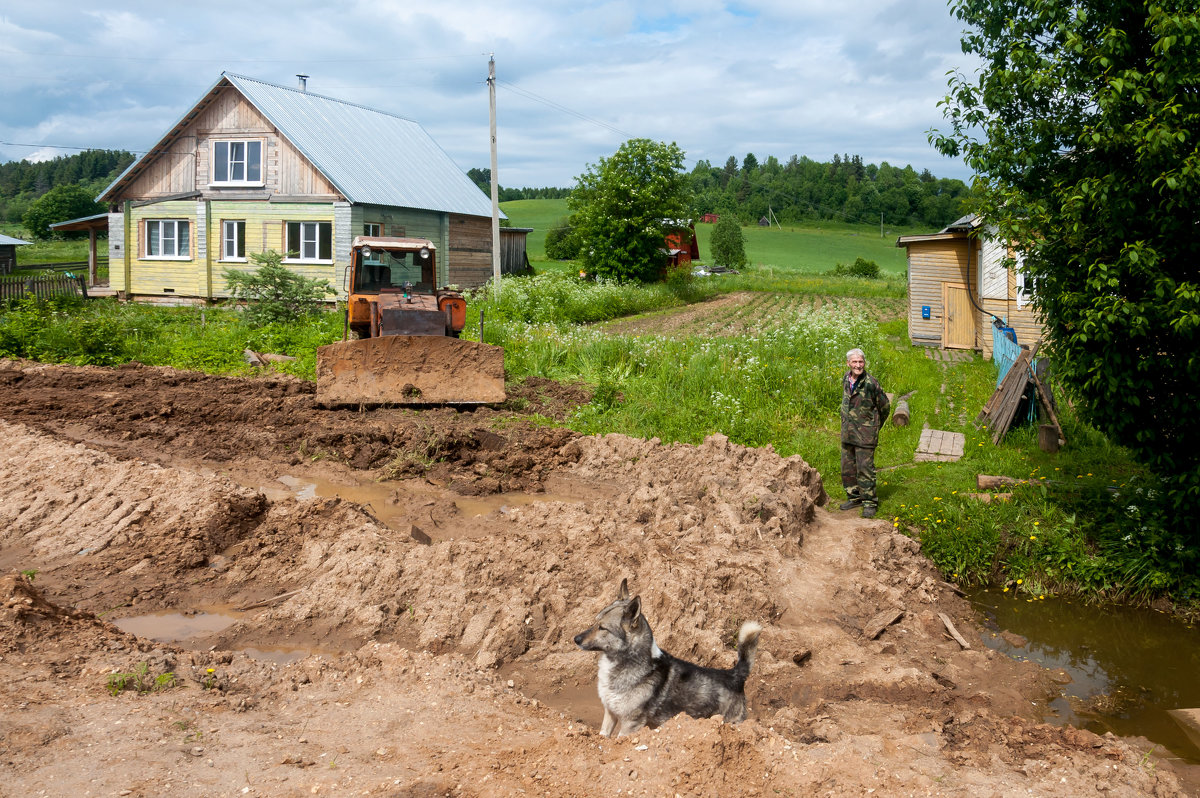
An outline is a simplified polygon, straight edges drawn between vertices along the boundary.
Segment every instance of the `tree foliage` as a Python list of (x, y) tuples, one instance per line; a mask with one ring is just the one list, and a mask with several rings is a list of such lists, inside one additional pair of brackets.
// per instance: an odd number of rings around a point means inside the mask
[(743, 232), (739, 223), (733, 216), (727, 214), (720, 217), (714, 227), (709, 245), (712, 258), (714, 264), (731, 268), (739, 268), (745, 265), (747, 261), (745, 252)]
[(1085, 417), (1162, 476), (1170, 489), (1179, 530), (1200, 543), (1200, 425), (1191, 422), (1200, 401), (1200, 234), (1200, 15), (1194, 2), (1164, 0), (954, 0), (953, 13), (972, 28), (964, 36), (963, 49), (984, 59), (978, 76), (953, 75), (944, 107), (951, 129), (930, 138), (945, 155), (962, 155), (979, 174), (979, 211), (1017, 246), (1035, 285), (1035, 305), (1043, 315), (1058, 377), (1069, 387)]
[(558, 260), (570, 260), (577, 257), (580, 249), (578, 237), (574, 233), (570, 225), (569, 220), (564, 218), (556, 222), (547, 232), (544, 245), (547, 257)]
[(0, 221), (19, 223), (33, 201), (54, 187), (67, 184), (83, 184), (88, 188), (94, 198), (134, 160), (134, 154), (124, 151), (86, 150), (74, 155), (60, 157), (45, 161), (31, 162), (23, 160), (0, 163)]
[(744, 224), (753, 223), (772, 212), (785, 225), (817, 220), (879, 224), (882, 218), (888, 225), (921, 226), (939, 229), (963, 215), (969, 190), (961, 180), (935, 177), (926, 169), (919, 173), (910, 166), (899, 167), (888, 164), (865, 164), (859, 155), (834, 156), (832, 162), (824, 163), (793, 154), (784, 164), (773, 155), (761, 162), (749, 152), (739, 168), (738, 158), (730, 156), (721, 169), (701, 159), (688, 174), (695, 194), (690, 215), (697, 219), (706, 213), (733, 214)]
[(290, 270), (282, 264), (282, 254), (273, 250), (263, 253), (252, 253), (251, 258), (260, 268), (250, 273), (226, 268), (224, 275), (234, 299), (247, 301), (247, 319), (256, 324), (293, 321), (319, 310), (323, 299), (334, 291), (327, 280), (307, 278)]
[(624, 280), (651, 281), (659, 277), (665, 264), (664, 240), (674, 221), (687, 218), (691, 198), (690, 185), (683, 168), (684, 153), (677, 145), (643, 139), (631, 139), (623, 144), (612, 157), (602, 159), (577, 179), (577, 185), (568, 199), (568, 207), (572, 210), (571, 224), (580, 243), (580, 260), (586, 271), (601, 276)]
[(95, 201), (93, 192), (80, 184), (64, 184), (52, 188), (32, 203), (22, 216), (22, 223), (35, 239), (43, 240), (51, 237), (52, 232), (49, 225), (64, 221), (104, 213), (105, 207)]

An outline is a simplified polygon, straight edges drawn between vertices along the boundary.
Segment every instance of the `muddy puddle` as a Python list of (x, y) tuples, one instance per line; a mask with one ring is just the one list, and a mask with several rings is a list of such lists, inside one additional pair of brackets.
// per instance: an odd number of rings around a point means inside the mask
[(522, 694), (562, 714), (569, 720), (582, 723), (596, 730), (601, 727), (604, 713), (594, 678), (582, 684), (566, 681), (547, 683), (543, 675), (522, 665), (509, 664), (500, 668), (499, 673), (502, 680), (511, 680), (515, 688), (520, 690)]
[(507, 514), (511, 509), (539, 502), (583, 503), (605, 493), (602, 487), (583, 485), (561, 479), (550, 483), (549, 490), (537, 494), (512, 492), (480, 496), (462, 496), (424, 480), (383, 481), (346, 484), (309, 476), (282, 475), (273, 483), (251, 485), (273, 500), (288, 497), (304, 500), (319, 498), (338, 498), (368, 507), (380, 522), (395, 529), (406, 529), (413, 524), (435, 541), (479, 537), (490, 533), (493, 527), (479, 522), (494, 513)]
[[(188, 647), (189, 643), (197, 643), (228, 628), (243, 618), (245, 614), (229, 608), (211, 608), (205, 611), (176, 612), (170, 611), (116, 619), (111, 622), (124, 631), (152, 641), (173, 643)], [(315, 652), (309, 649), (263, 646), (263, 647), (243, 647), (240, 652), (253, 659), (281, 664), (297, 661)]]
[[(1108, 732), (1123, 736), (1143, 736), (1192, 764), (1200, 763), (1200, 751), (1168, 713), (1172, 710), (1200, 707), (1200, 629), (1152, 610), (1095, 606), (1059, 599), (1033, 600), (1007, 595), (995, 590), (983, 590), (970, 597), (985, 618), (984, 643), (1013, 658), (1031, 660), (1053, 670), (1063, 670), (1071, 680), (1062, 686), (1062, 694), (1046, 708), (1045, 721), (1062, 725), (1067, 724), (1101, 734)], [(999, 632), (1013, 632), (1025, 641)]]

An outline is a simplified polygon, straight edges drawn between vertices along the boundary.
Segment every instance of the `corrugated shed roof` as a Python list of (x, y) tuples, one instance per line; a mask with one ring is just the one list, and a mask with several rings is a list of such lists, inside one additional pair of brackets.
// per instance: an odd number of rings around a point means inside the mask
[(390, 205), (491, 217), (491, 202), (416, 121), (314, 93), (279, 86), (226, 72), (224, 76), (351, 202)]
[[(491, 202), (416, 121), (322, 95), (281, 86), (226, 72), (201, 101), (227, 80), (352, 203), (386, 205), (491, 217)], [(101, 196), (109, 194), (126, 175), (148, 159), (172, 137), (169, 133), (152, 151), (127, 169)], [(190, 110), (172, 130), (188, 122)]]

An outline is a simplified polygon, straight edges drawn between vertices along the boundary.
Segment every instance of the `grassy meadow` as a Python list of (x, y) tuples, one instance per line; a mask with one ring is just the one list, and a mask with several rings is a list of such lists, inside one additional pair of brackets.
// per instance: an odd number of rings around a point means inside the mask
[[(1058, 401), (1067, 446), (1054, 455), (1039, 450), (1033, 426), (1016, 427), (999, 446), (971, 423), (996, 386), (995, 366), (979, 357), (947, 368), (907, 341), (903, 252), (875, 228), (745, 229), (749, 251), (763, 254), (741, 273), (639, 286), (579, 280), (572, 265), (544, 261), (544, 229), (565, 214), (564, 201), (540, 200), (504, 204), (514, 226), (535, 227), (528, 244), (535, 275), (505, 279), (498, 297), (482, 290), (471, 298), (465, 337), (477, 335), (479, 313), (485, 313), (487, 342), (503, 345), (509, 380), (538, 376), (589, 386), (593, 396), (564, 422), (584, 434), (616, 432), (695, 444), (716, 432), (747, 446), (770, 446), (784, 456), (799, 455), (821, 472), (833, 503), (839, 502), (839, 402), (845, 350), (859, 345), (886, 391), (910, 393), (911, 425), (884, 429), (877, 455), (881, 518), (921, 541), (923, 550), (951, 580), (966, 585), (991, 584), (1033, 600), (1060, 593), (1144, 602), (1169, 597), (1183, 613), (1196, 613), (1200, 600), (1197, 553), (1179, 545), (1157, 507), (1155, 478), (1078, 418), (1067, 401)], [(106, 301), (66, 302), (56, 307), (27, 300), (0, 311), (0, 354), (54, 362), (115, 365), (131, 360), (225, 374), (250, 374), (240, 355), (244, 347), (298, 357), (285, 370), (312, 379), (315, 347), (341, 337), (341, 316), (329, 313), (292, 323), (252, 328), (241, 314), (218, 308), (151, 308)], [(913, 463), (921, 428), (925, 425), (966, 435), (966, 455), (957, 463)], [(984, 502), (975, 495), (978, 473), (1023, 479), (1007, 501)], [(858, 256), (876, 260), (885, 272), (878, 280), (830, 276), (823, 273)]]

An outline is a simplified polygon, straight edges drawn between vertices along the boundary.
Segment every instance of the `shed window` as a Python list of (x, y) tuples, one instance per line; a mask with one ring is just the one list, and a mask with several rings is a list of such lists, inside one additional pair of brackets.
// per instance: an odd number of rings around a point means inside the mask
[(189, 222), (185, 220), (164, 219), (162, 220), (146, 220), (145, 225), (145, 256), (153, 258), (188, 258), (190, 254)]
[(216, 141), (213, 145), (213, 183), (262, 185), (262, 142), (258, 140), (249, 141)]
[(305, 222), (287, 222), (286, 227), (286, 238), (285, 247), (290, 260), (332, 262), (332, 222)]

